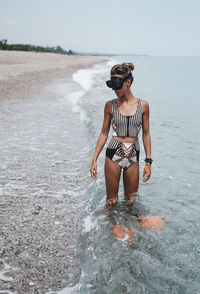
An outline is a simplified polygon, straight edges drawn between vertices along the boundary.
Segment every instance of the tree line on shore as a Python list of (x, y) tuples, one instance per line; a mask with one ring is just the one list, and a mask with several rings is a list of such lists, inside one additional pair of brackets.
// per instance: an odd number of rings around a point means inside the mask
[(10, 50), (23, 51), (29, 51), (42, 52), (46, 52), (62, 54), (74, 55), (76, 53), (71, 50), (71, 49), (67, 51), (60, 46), (53, 47), (45, 46), (47, 47), (33, 45), (29, 44), (8, 44), (6, 39), (2, 39), (1, 41), (0, 39), (0, 50), (7, 50), (12, 51)]

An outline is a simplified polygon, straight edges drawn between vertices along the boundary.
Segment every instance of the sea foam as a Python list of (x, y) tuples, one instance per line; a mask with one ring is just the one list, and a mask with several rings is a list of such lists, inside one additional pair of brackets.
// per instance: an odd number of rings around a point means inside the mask
[(100, 75), (108, 72), (111, 65), (114, 64), (114, 60), (110, 59), (110, 61), (96, 64), (94, 64), (91, 68), (87, 69), (80, 69), (72, 75), (72, 78), (75, 83), (79, 85), (79, 90), (75, 91), (73, 91), (69, 94), (66, 95), (66, 98), (69, 99), (72, 105), (72, 111), (79, 113), (80, 117), (80, 120), (83, 121), (89, 122), (90, 120), (83, 108), (81, 106), (80, 102), (82, 97), (87, 94), (87, 93), (95, 83), (95, 79)]

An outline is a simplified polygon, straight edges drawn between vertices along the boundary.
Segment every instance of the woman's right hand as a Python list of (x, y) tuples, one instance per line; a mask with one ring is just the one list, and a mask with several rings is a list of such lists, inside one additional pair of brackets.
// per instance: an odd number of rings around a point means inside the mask
[(92, 161), (91, 168), (90, 169), (91, 177), (95, 179), (97, 178), (97, 165), (96, 161)]

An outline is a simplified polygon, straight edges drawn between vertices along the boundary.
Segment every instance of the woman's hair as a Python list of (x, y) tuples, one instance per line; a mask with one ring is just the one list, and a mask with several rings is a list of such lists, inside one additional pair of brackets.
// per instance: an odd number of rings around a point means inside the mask
[(123, 63), (121, 64), (117, 64), (112, 67), (110, 73), (111, 76), (116, 74), (124, 76), (124, 77), (130, 74), (131, 74), (130, 81), (131, 79), (131, 85), (134, 79), (131, 72), (134, 70), (134, 64), (132, 63)]

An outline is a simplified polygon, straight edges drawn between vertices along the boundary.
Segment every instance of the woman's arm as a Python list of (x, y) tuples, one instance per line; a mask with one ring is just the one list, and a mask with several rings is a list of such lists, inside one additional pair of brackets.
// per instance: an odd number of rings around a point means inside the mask
[(97, 143), (96, 148), (94, 153), (90, 170), (91, 174), (92, 177), (95, 178), (97, 177), (97, 166), (96, 162), (98, 158), (100, 153), (104, 146), (107, 140), (109, 131), (110, 129), (111, 119), (112, 103), (111, 101), (107, 101), (105, 104), (104, 111), (104, 119), (102, 127)]
[[(143, 114), (142, 129), (143, 133), (142, 134), (143, 143), (145, 151), (146, 157), (147, 158), (151, 158), (151, 139), (149, 127), (149, 106), (148, 102), (144, 101), (143, 102)], [(145, 166), (143, 174), (143, 180), (144, 182), (148, 180), (150, 178), (151, 174), (151, 166), (148, 162)]]

